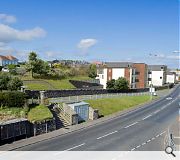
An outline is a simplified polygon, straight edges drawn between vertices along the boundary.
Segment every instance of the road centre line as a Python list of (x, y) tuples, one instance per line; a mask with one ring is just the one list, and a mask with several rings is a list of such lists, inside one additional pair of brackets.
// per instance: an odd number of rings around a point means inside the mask
[(132, 126), (133, 126), (139, 122), (135, 122), (131, 124), (123, 128), (125, 128), (126, 129)]
[(66, 150), (63, 151), (69, 151), (74, 149), (85, 145), (85, 143), (82, 143), (82, 144), (75, 146)]
[(147, 116), (142, 119), (143, 120), (144, 120), (152, 116), (152, 114), (151, 114)]
[(98, 140), (108, 136), (118, 132), (119, 131), (116, 131), (109, 133), (100, 137), (96, 138)]
[(130, 150), (133, 151), (147, 144), (152, 141), (161, 136), (165, 133), (167, 132), (165, 131), (163, 132), (148, 140), (140, 145), (137, 146)]
[(156, 111), (153, 113), (156, 114), (161, 111), (160, 109)]
[(85, 143), (83, 143), (81, 144), (68, 149), (61, 151), (58, 152), (54, 154), (56, 156), (61, 154), (67, 151), (73, 150), (74, 149), (85, 145)]

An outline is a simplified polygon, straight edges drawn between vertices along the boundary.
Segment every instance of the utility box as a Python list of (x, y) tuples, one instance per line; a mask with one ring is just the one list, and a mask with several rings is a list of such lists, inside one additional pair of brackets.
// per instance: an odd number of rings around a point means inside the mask
[(78, 102), (67, 104), (67, 105), (73, 109), (78, 115), (78, 122), (87, 121), (89, 118), (89, 103), (87, 103), (83, 101), (82, 102)]

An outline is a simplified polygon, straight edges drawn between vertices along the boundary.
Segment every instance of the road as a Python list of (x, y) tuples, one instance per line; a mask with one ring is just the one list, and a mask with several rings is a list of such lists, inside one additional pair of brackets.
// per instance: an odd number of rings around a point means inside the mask
[[(172, 135), (176, 138), (180, 137), (179, 134), (180, 129), (179, 128), (179, 99), (180, 87), (178, 86), (171, 94), (172, 99), (167, 101), (166, 96), (153, 104), (151, 104), (129, 113), (101, 123), (94, 126), (90, 127), (51, 139), (40, 142), (17, 149), (21, 151), (59, 151), (132, 151), (161, 151), (165, 149), (166, 142), (166, 138), (169, 132), (177, 135)], [(176, 144), (177, 146), (180, 144)]]

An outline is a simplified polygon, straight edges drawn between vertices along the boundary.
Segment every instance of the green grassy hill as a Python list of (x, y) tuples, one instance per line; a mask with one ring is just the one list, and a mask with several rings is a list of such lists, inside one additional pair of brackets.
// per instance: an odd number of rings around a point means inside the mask
[(22, 79), (25, 86), (27, 86), (27, 89), (32, 90), (50, 90), (67, 89), (75, 89), (75, 87), (68, 81), (71, 80), (89, 80), (90, 78), (86, 76), (78, 76), (76, 77), (68, 78), (60, 80), (55, 80), (39, 79), (34, 79), (30, 77), (23, 77)]

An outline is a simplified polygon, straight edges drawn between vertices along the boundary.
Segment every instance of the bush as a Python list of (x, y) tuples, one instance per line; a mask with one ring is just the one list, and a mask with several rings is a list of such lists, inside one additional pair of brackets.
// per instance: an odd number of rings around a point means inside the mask
[(25, 103), (26, 98), (26, 94), (22, 92), (12, 91), (14, 92), (0, 92), (0, 106), (15, 107), (23, 107)]
[(12, 78), (10, 81), (9, 81), (7, 86), (8, 90), (12, 90), (10, 91), (14, 90), (18, 90), (22, 87), (20, 86), (23, 86), (23, 82), (17, 77)]

